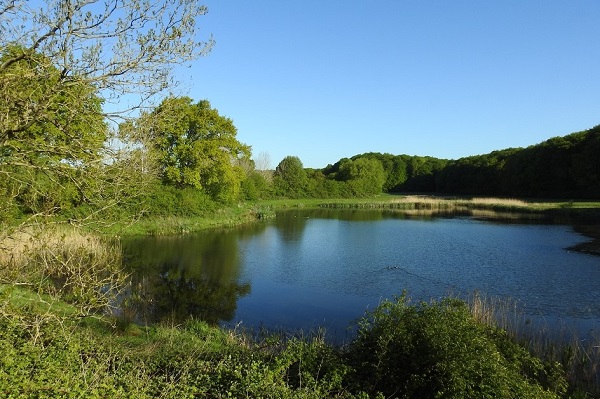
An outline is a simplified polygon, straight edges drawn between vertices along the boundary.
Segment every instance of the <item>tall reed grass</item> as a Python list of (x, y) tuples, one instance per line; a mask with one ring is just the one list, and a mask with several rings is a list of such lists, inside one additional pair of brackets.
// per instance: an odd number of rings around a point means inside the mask
[(110, 307), (119, 292), (127, 282), (127, 276), (122, 270), (121, 247), (117, 240), (105, 238), (70, 227), (45, 227), (16, 232), (3, 238), (0, 242), (0, 283), (5, 284), (26, 286), (36, 292), (69, 302), (77, 306), (81, 314), (87, 315)]
[(523, 308), (515, 301), (511, 299), (486, 296), (476, 291), (472, 296), (466, 299), (473, 317), (478, 321), (491, 327), (503, 329), (516, 342), (524, 346), (535, 356), (547, 361), (560, 363), (563, 367), (571, 387), (580, 392), (586, 392), (596, 397), (600, 396), (600, 334), (587, 334), (584, 338), (581, 333), (565, 325), (550, 325), (543, 321), (533, 323), (525, 313)]

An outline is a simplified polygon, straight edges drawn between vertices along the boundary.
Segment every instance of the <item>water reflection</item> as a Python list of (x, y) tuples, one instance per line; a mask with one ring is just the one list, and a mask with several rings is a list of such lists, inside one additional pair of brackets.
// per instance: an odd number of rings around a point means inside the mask
[(564, 250), (585, 240), (567, 226), (545, 224), (540, 220), (523, 222), (522, 218), (501, 221), (487, 214), (446, 214), (444, 218), (386, 210), (323, 209), (319, 210), (291, 210), (278, 213), (276, 220), (227, 231), (213, 231), (191, 236), (133, 239), (122, 243), (133, 277), (133, 286), (128, 301), (137, 314), (137, 320), (150, 323), (169, 318), (179, 322), (191, 316), (211, 322), (296, 330), (325, 326), (329, 334), (332, 330), (341, 333), (368, 308), (373, 308), (384, 298), (391, 298), (406, 289), (414, 300), (445, 297), (449, 294), (465, 296), (476, 290), (488, 295), (514, 299), (526, 306), (528, 314), (548, 320), (559, 319), (594, 329), (600, 326), (600, 290), (596, 284), (600, 279), (600, 259)]
[(441, 218), (466, 217), (483, 220), (491, 220), (503, 223), (517, 223), (572, 224), (573, 220), (564, 218), (560, 220), (544, 214), (532, 212), (527, 213), (511, 212), (502, 212), (486, 209), (471, 209), (463, 208), (441, 209), (402, 209), (384, 208), (380, 209), (346, 208), (321, 208), (308, 210), (298, 209), (281, 211), (277, 213), (278, 227), (288, 228), (287, 224), (292, 220), (306, 221), (310, 219), (321, 219), (338, 220), (354, 222), (370, 222), (388, 219), (431, 221)]
[(215, 324), (222, 320), (231, 320), (235, 315), (238, 298), (250, 294), (251, 288), (249, 282), (240, 282), (240, 261), (237, 236), (224, 232), (213, 232), (191, 236), (160, 237), (129, 239), (123, 242), (124, 257), (132, 275), (131, 292), (127, 298), (125, 311), (133, 314), (133, 318), (140, 322), (152, 323), (168, 319), (174, 322), (180, 322), (192, 316)]

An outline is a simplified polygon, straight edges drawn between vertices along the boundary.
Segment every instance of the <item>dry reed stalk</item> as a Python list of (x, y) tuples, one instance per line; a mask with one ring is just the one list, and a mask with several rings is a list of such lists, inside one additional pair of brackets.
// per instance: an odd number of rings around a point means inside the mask
[(410, 195), (391, 201), (393, 203), (418, 203), (437, 204), (442, 202), (449, 201), (444, 199), (425, 196)]
[(504, 198), (499, 198), (475, 197), (468, 201), (473, 204), (480, 205), (494, 205), (512, 207), (529, 207), (528, 203), (524, 201), (516, 199)]
[(116, 295), (126, 284), (127, 277), (122, 268), (120, 243), (67, 226), (55, 227), (16, 233), (0, 241), (0, 283), (18, 285), (28, 285), (40, 292), (59, 297), (77, 305), (83, 315), (110, 306)]

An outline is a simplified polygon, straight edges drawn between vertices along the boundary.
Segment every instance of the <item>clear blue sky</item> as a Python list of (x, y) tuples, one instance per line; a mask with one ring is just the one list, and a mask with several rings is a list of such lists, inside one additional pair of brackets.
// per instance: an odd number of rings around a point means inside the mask
[(216, 44), (210, 55), (177, 72), (182, 85), (179, 92), (196, 100), (207, 99), (221, 114), (231, 118), (238, 129), (238, 140), (252, 146), (253, 155), (269, 153), (272, 168), (287, 155), (299, 156), (305, 167), (321, 168), (342, 158), (366, 152), (419, 155), (453, 159), (511, 147), (523, 147), (600, 124), (600, 0), (474, 0), (470, 1), (384, 0), (318, 0), (288, 1), (206, 0), (210, 12), (200, 19), (201, 35), (213, 34)]

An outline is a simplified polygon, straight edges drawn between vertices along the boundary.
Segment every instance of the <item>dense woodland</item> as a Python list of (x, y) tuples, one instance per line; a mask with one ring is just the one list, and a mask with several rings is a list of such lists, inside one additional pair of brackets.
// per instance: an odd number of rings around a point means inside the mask
[(365, 153), (342, 159), (321, 169), (304, 169), (299, 158), (290, 156), (281, 161), (274, 171), (272, 181), (261, 181), (252, 170), (249, 180), (245, 182), (243, 194), (249, 199), (271, 197), (339, 197), (368, 196), (382, 193), (409, 193), (413, 192), (480, 196), (579, 199), (600, 199), (600, 125), (588, 130), (554, 138), (526, 148), (510, 148), (489, 153), (452, 160), (423, 156), (397, 155), (377, 153)]
[[(448, 160), (429, 157), (372, 153), (357, 155), (349, 159), (343, 159), (321, 170), (310, 172), (313, 182), (307, 186), (313, 187), (312, 195), (321, 196), (327, 194), (327, 184), (322, 181), (333, 180), (347, 183), (346, 191), (340, 193), (356, 195), (368, 195), (383, 191), (392, 193), (416, 192), (470, 195), (551, 198), (576, 199), (596, 199), (600, 197), (600, 125), (588, 130), (550, 139), (539, 144), (524, 148), (513, 148), (495, 151), (488, 154), (467, 157), (456, 160)], [(383, 171), (383, 178), (378, 167), (372, 161), (378, 161)]]

